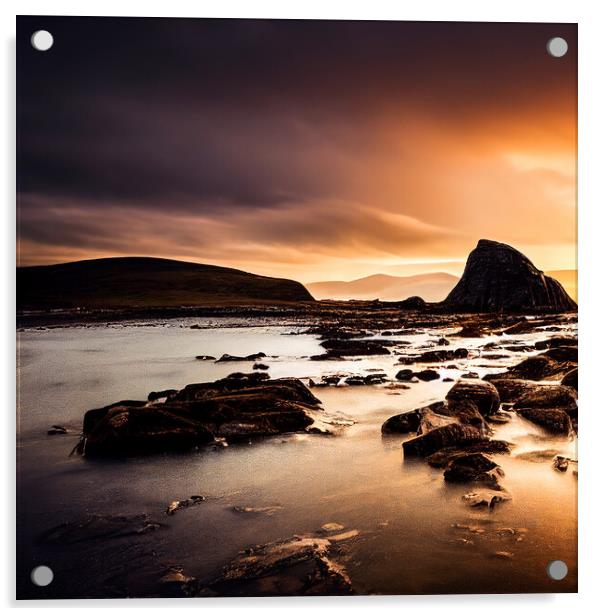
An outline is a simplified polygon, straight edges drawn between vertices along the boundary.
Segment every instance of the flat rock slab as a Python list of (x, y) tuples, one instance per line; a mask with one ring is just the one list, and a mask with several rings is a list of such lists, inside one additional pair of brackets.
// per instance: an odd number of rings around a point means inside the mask
[(351, 539), (357, 536), (357, 531), (349, 531), (339, 535), (327, 537), (307, 536), (298, 536), (282, 541), (278, 541), (245, 550), (223, 569), (222, 574), (206, 587), (199, 591), (199, 595), (241, 596), (296, 595), (347, 595), (352, 594), (351, 582), (344, 568), (333, 559), (337, 542)]

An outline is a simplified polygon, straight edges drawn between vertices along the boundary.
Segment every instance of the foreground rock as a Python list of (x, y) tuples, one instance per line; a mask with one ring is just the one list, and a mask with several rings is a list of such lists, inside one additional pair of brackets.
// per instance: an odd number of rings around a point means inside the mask
[(537, 269), (527, 257), (511, 246), (490, 240), (481, 239), (474, 250), (469, 255), (462, 278), (442, 303), (444, 308), (458, 312), (526, 312), (530, 311), (561, 312), (576, 310), (577, 305), (568, 295), (560, 283)]
[(501, 468), (490, 458), (482, 453), (468, 453), (455, 457), (444, 472), (444, 479), (449, 482), (461, 482), (459, 483), (472, 482), (483, 483), (495, 489), (499, 489), (499, 480), (504, 474)]
[(456, 402), (467, 401), (473, 402), (483, 416), (487, 417), (497, 412), (500, 406), (500, 397), (497, 390), (491, 383), (484, 381), (468, 381), (460, 380), (451, 388), (446, 397), (447, 400)]
[(216, 595), (223, 596), (279, 596), (302, 595), (345, 595), (352, 594), (352, 586), (344, 568), (332, 559), (337, 550), (337, 543), (354, 537), (358, 533), (344, 533), (339, 536), (296, 536), (290, 539), (257, 546), (244, 551), (226, 566), (219, 577), (197, 593), (206, 596)]
[(454, 460), (469, 454), (474, 454), (478, 453), (485, 454), (509, 454), (511, 450), (511, 445), (507, 441), (488, 439), (484, 439), (471, 445), (465, 446), (461, 448), (453, 447), (442, 449), (431, 455), (427, 456), (426, 460), (430, 466), (437, 468), (445, 468)]
[(187, 508), (191, 506), (199, 504), (205, 501), (206, 497), (199, 495), (194, 495), (189, 498), (181, 501), (178, 500), (172, 501), (166, 510), (166, 515), (174, 515), (178, 511), (182, 509)]
[(464, 425), (457, 423), (451, 423), (451, 424), (434, 429), (426, 433), (404, 442), (402, 446), (405, 455), (410, 456), (415, 456), (426, 457), (442, 449), (452, 447), (461, 447), (474, 444), (482, 440), (482, 435), (479, 430), (471, 426)]
[(315, 422), (309, 413), (320, 408), (320, 402), (299, 379), (271, 379), (264, 373), (241, 374), (237, 373), (218, 381), (188, 385), (183, 389), (167, 396), (164, 402), (123, 401), (98, 409), (88, 411), (84, 416), (83, 435), (77, 451), (87, 456), (125, 456), (189, 450), (217, 439), (229, 441), (246, 440), (250, 438), (305, 430)]
[(324, 340), (321, 344), (327, 352), (321, 355), (311, 357), (312, 360), (334, 359), (351, 356), (362, 356), (385, 355), (391, 354), (387, 346), (391, 346), (390, 341), (376, 340), (367, 340), (345, 339), (336, 338)]
[[(510, 369), (503, 373), (491, 374), (484, 377), (484, 380), (493, 381), (504, 379), (521, 379), (537, 381), (544, 380), (560, 380), (567, 373), (576, 367), (576, 363), (571, 360), (566, 360), (558, 361), (545, 353), (529, 357)], [(567, 347), (573, 349), (575, 347)]]
[(543, 385), (522, 394), (514, 404), (515, 411), (520, 415), (554, 433), (568, 435), (575, 429), (578, 413), (576, 392), (573, 388), (561, 385)]

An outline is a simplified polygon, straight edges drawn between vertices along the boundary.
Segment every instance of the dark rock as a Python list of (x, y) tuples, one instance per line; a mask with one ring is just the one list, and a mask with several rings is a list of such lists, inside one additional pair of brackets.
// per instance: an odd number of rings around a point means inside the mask
[(577, 306), (565, 291), (560, 283), (537, 269), (529, 259), (511, 246), (494, 241), (481, 239), (469, 256), (462, 278), (441, 304), (444, 308), (458, 312), (512, 312), (533, 310), (549, 312), (563, 312), (576, 310)]
[(504, 373), (486, 375), (483, 380), (516, 379), (524, 379), (537, 381), (557, 377), (571, 369), (575, 365), (567, 364), (562, 364), (544, 354), (540, 354), (527, 358)]
[(414, 376), (418, 378), (419, 380), (428, 382), (439, 379), (441, 377), (437, 371), (430, 369), (426, 369), (415, 373), (414, 372)]
[(296, 536), (289, 539), (256, 546), (242, 552), (224, 568), (220, 576), (199, 594), (203, 595), (238, 596), (273, 596), (342, 595), (353, 594), (351, 583), (343, 567), (332, 560), (332, 552), (336, 552), (336, 543), (356, 537), (357, 532), (349, 531), (338, 535), (325, 537), (307, 536)]
[(427, 457), (426, 460), (428, 464), (436, 468), (442, 468), (447, 467), (450, 462), (455, 459), (464, 455), (474, 453), (501, 454), (510, 454), (510, 445), (507, 441), (484, 439), (476, 443), (462, 448), (451, 447), (443, 449)]
[(178, 392), (174, 389), (169, 389), (167, 390), (157, 391), (153, 391), (149, 393), (147, 398), (149, 402), (151, 402), (163, 398), (165, 398)]
[(460, 447), (473, 444), (482, 440), (482, 435), (480, 431), (472, 426), (462, 425), (458, 423), (453, 423), (433, 430), (404, 442), (402, 446), (406, 456), (419, 456), (426, 457), (442, 449), (450, 447)]
[(453, 335), (466, 338), (475, 338), (482, 337), (484, 334), (481, 328), (477, 325), (473, 324), (469, 324), (462, 327), (462, 329), (457, 333)]
[(546, 351), (542, 355), (549, 357), (556, 361), (561, 362), (578, 362), (578, 350), (576, 346), (559, 346), (550, 348)]
[(572, 424), (569, 416), (563, 409), (545, 408), (525, 408), (516, 411), (518, 414), (544, 428), (551, 432), (559, 434), (568, 435), (572, 432)]
[(479, 378), (479, 374), (475, 372), (469, 372), (461, 375), (461, 378), (468, 379), (477, 379)]
[(427, 351), (416, 356), (411, 356), (402, 358), (399, 363), (407, 364), (420, 363), (440, 362), (449, 361), (455, 359), (462, 359), (468, 357), (468, 350), (464, 348), (460, 348), (452, 350), (447, 350), (441, 349), (437, 350)]
[(577, 338), (570, 336), (554, 336), (547, 341), (549, 348), (566, 347), (572, 346), (577, 348), (578, 342)]
[(360, 340), (353, 340), (330, 339), (324, 340), (321, 344), (328, 351), (328, 355), (340, 357), (344, 356), (383, 355), (391, 354), (386, 344), (392, 341)]
[(396, 302), (396, 305), (398, 308), (412, 310), (420, 310), (425, 309), (427, 305), (424, 299), (418, 296), (412, 296), (400, 302)]
[(523, 394), (515, 403), (514, 407), (517, 412), (523, 409), (536, 408), (561, 408), (571, 417), (575, 417), (577, 413), (577, 398), (575, 390), (573, 388), (561, 385), (542, 385)]
[(569, 371), (563, 378), (561, 382), (562, 385), (572, 387), (576, 390), (578, 390), (578, 369), (576, 368)]
[(436, 403), (430, 406), (439, 414), (450, 417), (463, 424), (472, 426), (478, 429), (484, 436), (489, 432), (489, 428), (483, 416), (479, 410), (477, 405), (474, 401), (467, 399), (459, 399), (452, 399), (442, 403)]
[(385, 434), (403, 434), (411, 432), (416, 432), (421, 420), (420, 410), (418, 409), (412, 411), (399, 414), (391, 417), (384, 422), (381, 428), (381, 432)]
[(502, 375), (489, 375), (484, 378), (494, 386), (498, 392), (501, 402), (509, 403), (510, 402), (514, 402), (521, 397), (525, 393), (537, 389), (538, 385), (537, 384), (526, 380), (511, 378), (493, 378)]
[(414, 374), (414, 372), (410, 369), (405, 369), (401, 370), (397, 373), (395, 378), (400, 381), (409, 381), (413, 378)]
[(266, 357), (266, 353), (258, 352), (260, 353), (251, 354), (247, 356), (235, 356), (227, 354), (223, 354), (215, 363), (222, 362), (227, 362), (250, 361), (254, 361)]
[(499, 479), (503, 474), (501, 468), (486, 455), (482, 453), (469, 453), (454, 458), (444, 473), (444, 479), (449, 482), (475, 482), (484, 483), (492, 487), (499, 487)]
[(438, 339), (437, 344), (441, 346), (446, 346), (450, 345), (450, 341), (445, 338), (442, 337)]
[(487, 416), (498, 411), (500, 404), (500, 397), (495, 386), (488, 382), (484, 381), (458, 381), (447, 393), (446, 400), (451, 401), (462, 401), (467, 400), (475, 403), (479, 411), (483, 416)]
[(262, 373), (231, 375), (232, 376), (214, 382), (189, 385), (169, 397), (166, 402), (147, 405), (142, 402), (124, 402), (87, 412), (84, 418), (84, 435), (78, 451), (88, 456), (124, 456), (188, 450), (221, 437), (229, 441), (303, 430), (314, 422), (307, 411), (318, 409), (319, 401), (298, 379), (261, 380)]
[(214, 356), (206, 355), (198, 355), (194, 358), (201, 361), (215, 360), (216, 359)]
[(255, 363), (252, 367), (253, 370), (268, 370), (269, 368), (269, 366), (265, 364), (261, 363)]

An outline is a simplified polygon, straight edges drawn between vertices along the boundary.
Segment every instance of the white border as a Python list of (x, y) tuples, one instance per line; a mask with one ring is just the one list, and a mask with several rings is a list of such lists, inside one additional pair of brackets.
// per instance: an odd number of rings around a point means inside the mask
[[(463, 0), (406, 2), (323, 0), (286, 3), (266, 0), (209, 2), (173, 0), (169, 2), (114, 0), (80, 2), (55, 0), (51, 2), (23, 0), (19, 2), (8, 0), (2, 6), (3, 60), (1, 64), (3, 89), (1, 122), (3, 134), (0, 171), (4, 197), (2, 212), (2, 268), (4, 292), (1, 307), (2, 337), (0, 341), (3, 362), (0, 389), (5, 396), (1, 411), (4, 420), (2, 457), (5, 461), (2, 482), (4, 498), (0, 503), (0, 515), (3, 533), (0, 585), (4, 605), (22, 607), (26, 612), (41, 607), (54, 611), (73, 606), (80, 610), (96, 609), (167, 610), (175, 608), (263, 613), (267, 610), (323, 611), (341, 608), (350, 614), (375, 609), (392, 612), (436, 609), (448, 616), (470, 613), (513, 614), (544, 611), (549, 616), (575, 610), (580, 613), (597, 612), (600, 567), (602, 499), (600, 495), (601, 461), (602, 409), (595, 388), (601, 367), (599, 356), (600, 341), (598, 312), (602, 309), (599, 270), (602, 264), (602, 241), (599, 210), (602, 206), (602, 171), (597, 156), (602, 138), (600, 118), (602, 103), (600, 42), (602, 38), (599, 2), (505, 0), (499, 3)], [(581, 460), (579, 518), (579, 593), (575, 595), (503, 595), (270, 599), (143, 600), (19, 602), (14, 601), (14, 458), (15, 444), (14, 395), (14, 268), (15, 264), (14, 107), (15, 14), (147, 16), (382, 19), (456, 21), (537, 21), (579, 22), (579, 270), (581, 384), (580, 456)]]

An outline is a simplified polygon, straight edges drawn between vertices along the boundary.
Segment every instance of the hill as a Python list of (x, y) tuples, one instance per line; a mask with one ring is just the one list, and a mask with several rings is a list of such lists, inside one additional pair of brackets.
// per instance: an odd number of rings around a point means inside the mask
[(141, 257), (117, 257), (43, 266), (17, 267), (17, 310), (45, 310), (63, 308), (103, 308), (201, 306), (224, 304), (234, 305), (251, 302), (286, 302), (313, 301), (313, 297), (301, 283), (290, 280), (260, 276), (234, 269), (165, 259)]
[(310, 292), (318, 299), (348, 300), (349, 299), (368, 300), (377, 298), (383, 301), (400, 301), (412, 296), (419, 296), (430, 302), (440, 301), (445, 298), (458, 280), (456, 276), (442, 272), (409, 276), (394, 276), (378, 274), (347, 282), (340, 281), (317, 282), (306, 285)]
[(568, 295), (560, 282), (541, 271), (523, 254), (509, 245), (490, 240), (481, 239), (474, 250), (469, 254), (464, 272), (459, 282), (449, 294), (442, 304), (443, 308), (456, 312), (464, 311), (477, 312), (498, 312), (527, 311), (560, 312), (576, 310), (578, 306)]

